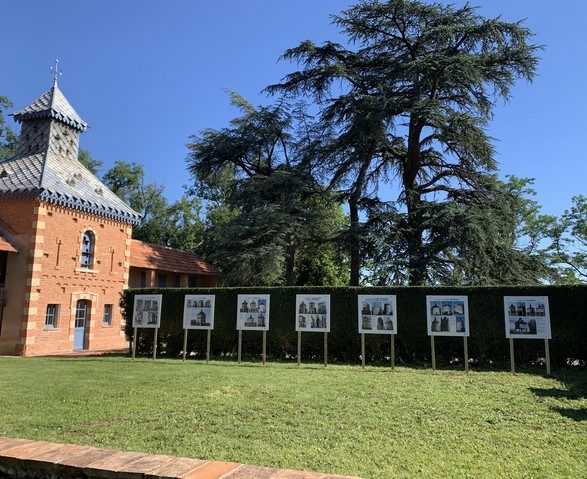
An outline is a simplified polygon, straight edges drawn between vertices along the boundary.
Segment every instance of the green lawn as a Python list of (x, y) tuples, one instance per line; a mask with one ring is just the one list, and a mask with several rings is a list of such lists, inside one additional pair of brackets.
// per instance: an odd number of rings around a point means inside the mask
[(362, 476), (367, 479), (464, 477), (479, 478), (587, 478), (587, 371), (557, 372), (557, 379), (531, 374), (512, 375), (507, 372), (482, 372), (438, 371), (404, 368), (368, 368), (364, 371), (358, 366), (301, 366), (273, 363), (266, 365), (228, 362), (158, 361), (103, 358), (50, 359), (44, 358), (0, 358), (0, 435), (194, 457)]

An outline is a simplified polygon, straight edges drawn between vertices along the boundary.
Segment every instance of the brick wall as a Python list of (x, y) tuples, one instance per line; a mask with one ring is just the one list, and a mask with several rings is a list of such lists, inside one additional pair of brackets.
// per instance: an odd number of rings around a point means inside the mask
[(3, 311), (2, 328), (0, 339), (0, 354), (20, 354), (23, 348), (27, 330), (23, 326), (23, 312), (27, 306), (25, 302), (26, 293), (29, 288), (29, 254), (31, 242), (32, 226), (34, 221), (34, 210), (39, 205), (38, 201), (26, 199), (18, 200), (2, 200), (0, 207), (0, 218), (14, 233), (19, 252), (7, 254), (6, 282), (5, 286), (6, 306)]
[[(166, 275), (166, 287), (188, 287), (190, 283), (190, 277), (195, 278), (196, 283), (196, 287), (217, 287), (218, 278), (216, 275), (192, 274), (191, 275), (169, 271), (141, 268), (130, 266), (129, 288), (137, 288), (146, 287), (144, 288), (158, 287), (158, 275)], [(144, 272), (145, 285), (142, 284), (142, 276)], [(176, 283), (179, 279), (179, 284)]]
[[(128, 346), (121, 325), (122, 317), (118, 306), (120, 294), (128, 283), (131, 229), (130, 225), (69, 209), (33, 201), (23, 202), (11, 202), (10, 208), (2, 208), (1, 218), (17, 233), (21, 242), (28, 246), (18, 254), (19, 261), (14, 260), (8, 265), (6, 291), (10, 298), (10, 311), (5, 314), (0, 350), (5, 354), (39, 355), (69, 352), (73, 350), (76, 305), (79, 300), (90, 301), (90, 313), (85, 332), (84, 349), (91, 350), (121, 349)], [(83, 233), (90, 230), (95, 240), (93, 260), (89, 268), (81, 268), (81, 245)], [(55, 328), (46, 328), (45, 321), (48, 304), (58, 305), (58, 316)], [(112, 318), (110, 326), (103, 323), (104, 305), (112, 305)], [(19, 330), (20, 339), (16, 341), (15, 333)], [(22, 312), (19, 319), (17, 309)]]

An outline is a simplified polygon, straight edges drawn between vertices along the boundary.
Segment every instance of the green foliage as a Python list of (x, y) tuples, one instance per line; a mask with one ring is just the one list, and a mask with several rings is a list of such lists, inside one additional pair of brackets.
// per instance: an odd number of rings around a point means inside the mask
[(10, 127), (6, 125), (4, 115), (5, 110), (13, 106), (11, 101), (6, 97), (0, 95), (0, 161), (8, 158), (12, 156), (16, 153), (18, 145), (18, 136)]
[(136, 163), (128, 163), (117, 159), (114, 166), (105, 173), (102, 180), (115, 194), (132, 207), (139, 211), (144, 205), (144, 201), (140, 203), (141, 190), (144, 178), (144, 170), (142, 166)]
[(200, 201), (195, 198), (189, 198), (185, 196), (170, 205), (167, 212), (168, 224), (164, 235), (160, 244), (165, 244), (169, 246), (188, 251), (196, 251), (201, 245), (204, 230), (204, 226), (200, 216)]
[(143, 241), (172, 247), (187, 251), (195, 251), (200, 245), (202, 240), (204, 225), (200, 218), (200, 201), (195, 198), (184, 197), (170, 205), (163, 194), (165, 188), (154, 183), (145, 183), (145, 176), (143, 166), (136, 163), (128, 163), (120, 160), (103, 176), (103, 181), (111, 190), (136, 211), (142, 214), (141, 223), (133, 229), (133, 237)]
[[(270, 313), (270, 330), (267, 335), (268, 355), (282, 360), (295, 358), (297, 351), (297, 338), (295, 330), (295, 294), (331, 294), (331, 331), (328, 336), (329, 362), (359, 362), (360, 346), (357, 324), (357, 294), (397, 294), (397, 321), (396, 352), (399, 363), (413, 363), (430, 362), (430, 343), (426, 330), (426, 294), (462, 294), (468, 296), (470, 322), (469, 355), (476, 364), (506, 364), (509, 360), (509, 344), (505, 336), (503, 313), (503, 296), (516, 295), (549, 296), (552, 335), (551, 354), (553, 364), (564, 365), (573, 360), (587, 361), (584, 339), (587, 335), (587, 311), (584, 306), (587, 286), (529, 286), (525, 287), (478, 287), (474, 288), (454, 287), (433, 288), (427, 287), (381, 287), (365, 288), (343, 287), (300, 287), (127, 290), (123, 295), (121, 306), (127, 319), (126, 334), (132, 338), (132, 310), (135, 294), (163, 294), (162, 320), (159, 335), (160, 351), (171, 357), (177, 357), (183, 348), (183, 307), (185, 294), (212, 294), (216, 295), (215, 326), (212, 336), (212, 355), (235, 355), (237, 344), (236, 319), (237, 294), (271, 294)], [(462, 339), (438, 337), (436, 350), (438, 361), (447, 363), (462, 357)], [(545, 356), (543, 341), (515, 341), (518, 359), (526, 363), (538, 361)], [(368, 342), (367, 357), (370, 362), (385, 363), (389, 354), (389, 336), (373, 335)], [(323, 354), (322, 334), (303, 333), (303, 361), (321, 361)], [(261, 352), (261, 332), (248, 332), (243, 333), (243, 351), (246, 356), (258, 358)], [(137, 349), (144, 354), (152, 348), (152, 332), (141, 328)], [(188, 351), (205, 351), (204, 335), (191, 331)]]
[[(341, 276), (340, 255), (335, 242), (341, 223), (340, 209), (330, 194), (324, 190), (306, 168), (307, 148), (318, 140), (312, 135), (298, 136), (296, 129), (307, 117), (301, 109), (282, 104), (271, 106), (254, 107), (233, 91), (231, 95), (231, 103), (241, 110), (242, 115), (232, 120), (230, 127), (220, 130), (205, 130), (198, 136), (193, 136), (190, 148), (189, 168), (194, 177), (195, 183), (193, 190), (204, 194), (211, 202), (208, 209), (208, 228), (200, 252), (223, 272), (222, 283), (226, 285), (249, 285), (339, 284)], [(324, 274), (315, 274), (322, 267)]]
[(99, 170), (102, 166), (103, 162), (94, 158), (88, 150), (81, 148), (80, 147), (78, 155), (78, 161), (83, 165), (92, 173), (97, 176)]
[[(429, 282), (440, 285), (536, 285), (550, 278), (549, 255), (544, 241), (548, 235), (548, 227), (554, 219), (539, 213), (540, 209), (532, 197), (531, 180), (510, 177), (507, 182), (503, 182), (490, 175), (485, 175), (475, 192), (463, 191), (449, 200), (424, 203), (420, 205), (419, 218), (428, 232), (422, 241), (429, 253)], [(407, 228), (406, 216), (388, 207), (369, 212), (366, 253), (368, 277), (373, 284), (405, 284), (409, 279), (406, 274), (408, 251), (407, 238), (400, 233)]]
[(587, 197), (580, 195), (572, 198), (573, 206), (569, 209), (565, 210), (561, 218), (557, 220), (551, 231), (552, 242), (553, 260), (558, 266), (562, 268), (561, 282), (574, 282), (578, 281), (587, 282)]
[[(399, 199), (390, 207), (397, 220), (393, 225), (400, 230), (390, 233), (403, 247), (406, 257), (401, 274), (411, 284), (432, 283), (438, 259), (454, 250), (470, 248), (471, 243), (460, 244), (458, 224), (449, 228), (453, 241), (429, 242), (444, 225), (433, 222), (440, 206), (443, 216), (449, 217), (456, 212), (450, 203), (464, 197), (483, 206), (491, 205), (484, 191), (488, 176), (496, 170), (493, 151), (486, 129), (496, 99), (508, 100), (511, 86), (519, 79), (530, 81), (534, 77), (540, 47), (529, 43), (532, 33), (520, 23), (482, 18), (470, 4), (462, 7), (409, 0), (364, 1), (332, 17), (353, 48), (329, 42), (319, 46), (308, 40), (284, 53), (283, 58), (297, 62), (303, 68), (286, 76), (281, 84), (269, 87), (269, 92), (312, 96), (320, 107), (320, 122), (333, 134), (325, 156), (332, 186), (338, 187), (348, 202), (350, 213), (349, 240), (352, 284), (358, 284), (361, 252), (365, 245), (359, 212), (380, 201), (371, 191), (378, 186), (394, 186)], [(489, 235), (480, 231), (473, 234), (488, 241), (485, 249), (505, 246), (491, 244)], [(475, 271), (466, 275), (479, 276)]]

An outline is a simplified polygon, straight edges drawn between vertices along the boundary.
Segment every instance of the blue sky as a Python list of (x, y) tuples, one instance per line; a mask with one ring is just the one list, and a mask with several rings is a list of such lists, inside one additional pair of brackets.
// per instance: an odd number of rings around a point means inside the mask
[[(170, 0), (166, 1), (128, 0), (81, 1), (73, 0), (4, 0), (0, 42), (3, 51), (0, 63), (0, 95), (8, 96), (19, 109), (51, 87), (50, 64), (58, 57), (63, 74), (58, 84), (79, 114), (92, 126), (82, 137), (82, 146), (104, 163), (104, 171), (118, 159), (143, 163), (148, 179), (165, 184), (168, 198), (175, 199), (182, 195), (182, 185), (189, 182), (185, 161), (189, 136), (205, 128), (223, 128), (236, 113), (229, 105), (225, 89), (236, 90), (255, 104), (268, 101), (259, 91), (295, 69), (295, 65), (277, 61), (282, 52), (305, 39), (345, 41), (330, 23), (329, 14), (338, 12), (354, 2), (315, 0)], [(536, 33), (535, 42), (545, 46), (534, 84), (518, 83), (508, 104), (499, 105), (489, 131), (495, 139), (501, 173), (536, 178), (535, 188), (545, 213), (559, 214), (570, 205), (572, 195), (585, 194), (587, 146), (583, 138), (586, 124), (587, 99), (583, 91), (587, 71), (587, 1), (571, 0), (556, 3), (549, 0), (472, 0), (484, 16), (501, 16), (510, 22), (526, 18), (525, 24)]]

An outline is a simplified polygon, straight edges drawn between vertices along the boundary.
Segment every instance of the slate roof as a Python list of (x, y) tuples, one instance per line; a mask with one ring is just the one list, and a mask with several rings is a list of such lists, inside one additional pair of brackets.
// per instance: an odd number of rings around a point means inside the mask
[(119, 198), (111, 191), (76, 159), (70, 158), (48, 151), (44, 153), (20, 157), (12, 157), (0, 163), (0, 196), (30, 196), (37, 197), (44, 201), (69, 207), (109, 218), (137, 224), (140, 220), (141, 216)]
[(25, 108), (11, 114), (16, 121), (20, 122), (33, 119), (42, 118), (53, 118), (62, 122), (79, 131), (84, 131), (89, 127), (76, 112), (59, 89), (56, 82), (51, 89), (44, 93)]
[(212, 265), (193, 253), (182, 251), (168, 247), (156, 245), (138, 240), (132, 239), (131, 246), (130, 266), (140, 268), (187, 274), (211, 275), (218, 276), (219, 272)]
[[(58, 149), (49, 147), (44, 152), (33, 154), (19, 154), (0, 162), (0, 197), (35, 197), (47, 202), (77, 209), (86, 212), (129, 223), (136, 224), (140, 221), (141, 215), (135, 211), (118, 197), (75, 158), (71, 156), (60, 154)], [(55, 86), (30, 105), (14, 114), (15, 119), (21, 121), (46, 115), (57, 120), (79, 129), (87, 127), (60, 92)], [(58, 105), (47, 110), (44, 105)], [(61, 115), (60, 119), (55, 115)]]

